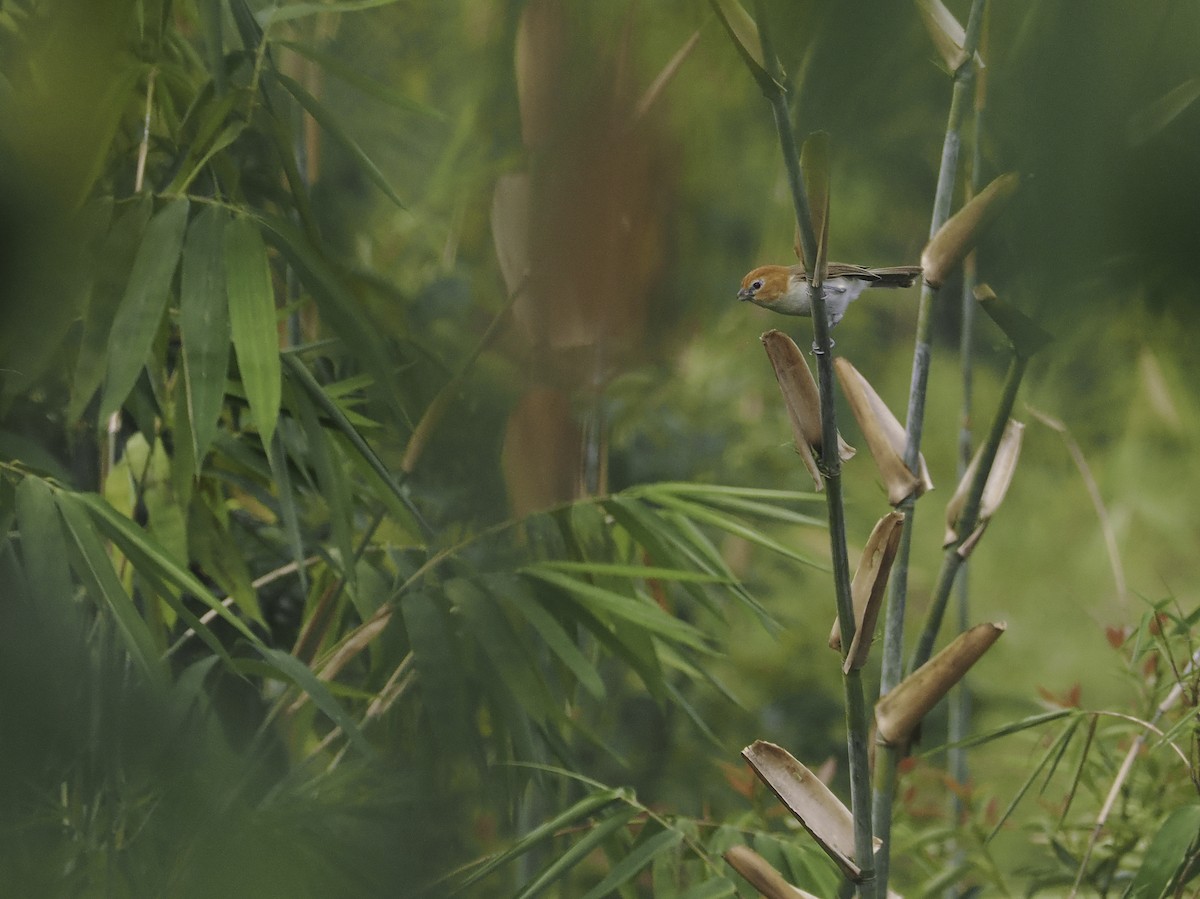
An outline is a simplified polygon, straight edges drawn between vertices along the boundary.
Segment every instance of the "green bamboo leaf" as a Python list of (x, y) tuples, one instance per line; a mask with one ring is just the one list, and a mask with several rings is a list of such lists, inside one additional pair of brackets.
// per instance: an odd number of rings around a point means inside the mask
[(593, 562), (580, 562), (549, 560), (538, 563), (541, 567), (562, 572), (591, 575), (599, 577), (610, 577), (704, 583), (728, 583), (730, 579), (719, 575), (669, 568), (628, 564)]
[[(245, 623), (222, 604), (195, 575), (184, 566), (178, 563), (155, 541), (132, 521), (119, 513), (98, 494), (81, 493), (72, 495), (72, 500), (86, 508), (95, 524), (130, 560), (139, 571), (149, 572), (180, 591), (193, 595), (224, 619), (253, 644), (258, 646), (262, 642)], [(60, 494), (59, 508), (63, 508), (63, 500)]]
[(598, 789), (559, 814), (535, 827), (507, 849), (493, 856), (473, 871), (454, 888), (453, 894), (461, 893), (509, 862), (545, 842), (553, 839), (565, 828), (573, 827), (614, 802), (628, 802), (628, 794), (624, 789), (616, 788)]
[(559, 621), (541, 604), (531, 594), (521, 582), (513, 580), (503, 584), (503, 592), (509, 604), (515, 607), (517, 613), (531, 625), (546, 645), (576, 677), (581, 685), (596, 699), (603, 699), (606, 693), (603, 681), (594, 665), (578, 648), (575, 641)]
[(770, 550), (802, 564), (824, 569), (822, 565), (807, 557), (790, 549), (740, 521), (700, 505), (680, 499), (668, 493), (646, 494), (648, 498), (676, 511), (693, 520), (709, 524), (761, 547)]
[(728, 897), (737, 895), (737, 888), (732, 882), (723, 877), (719, 877), (706, 881), (678, 894), (677, 899), (724, 899)]
[(764, 488), (745, 487), (733, 485), (715, 485), (692, 482), (659, 482), (654, 484), (634, 488), (624, 491), (624, 495), (634, 496), (639, 495), (649, 490), (657, 494), (664, 492), (681, 496), (690, 496), (712, 502), (721, 497), (733, 497), (750, 500), (761, 500), (779, 503), (788, 502), (801, 502), (824, 503), (823, 495), (818, 493)]
[(106, 381), (100, 407), (101, 421), (119, 408), (128, 396), (145, 364), (167, 306), (171, 285), (179, 260), (189, 208), (187, 200), (172, 200), (150, 219), (135, 259), (123, 297), (114, 317), (108, 343)]
[(268, 664), (284, 679), (294, 684), (311, 698), (314, 704), (339, 727), (353, 745), (364, 755), (374, 755), (375, 751), (367, 741), (354, 719), (334, 697), (325, 683), (318, 678), (309, 667), (295, 657), (281, 650), (259, 644), (256, 648)]
[(197, 9), (201, 22), (201, 29), (208, 67), (213, 77), (217, 93), (222, 94), (225, 89), (225, 78), (223, 32), (223, 0), (198, 0)]
[(302, 591), (307, 592), (308, 586), (306, 567), (303, 563), (305, 555), (295, 491), (288, 462), (288, 457), (281, 432), (277, 430), (267, 448), (271, 473), (276, 486), (278, 504), (293, 561), (297, 567)]
[(274, 292), (266, 250), (257, 226), (247, 218), (235, 218), (225, 226), (225, 263), (231, 333), (242, 383), (264, 447), (270, 447), (278, 417), (281, 398), (281, 368)]
[(659, 607), (644, 599), (632, 597), (602, 588), (538, 564), (520, 569), (522, 573), (557, 587), (592, 611), (603, 616), (622, 620), (668, 639), (702, 650), (708, 649), (703, 634), (684, 622), (670, 616)]
[(581, 899), (601, 899), (613, 893), (627, 883), (658, 856), (672, 851), (684, 839), (684, 834), (679, 830), (667, 829), (639, 843), (637, 847), (613, 867), (602, 881), (584, 895)]
[(517, 899), (533, 899), (565, 876), (569, 871), (603, 843), (610, 835), (627, 826), (632, 818), (640, 812), (636, 807), (625, 807), (616, 811), (590, 829), (578, 840), (551, 862), (518, 894)]
[(561, 710), (551, 697), (546, 684), (531, 662), (533, 657), (528, 648), (513, 630), (508, 620), (500, 611), (495, 598), (466, 579), (457, 578), (445, 583), (445, 594), (460, 612), (467, 630), (494, 668), (500, 682), (517, 701), (531, 719), (539, 724), (561, 716)]
[(244, 547), (240, 546), (227, 528), (223, 526), (202, 496), (197, 496), (190, 506), (188, 524), (189, 554), (216, 582), (226, 593), (233, 597), (235, 605), (250, 619), (265, 625), (257, 594), (254, 588), (250, 571), (244, 556)]
[(290, 390), (290, 401), (299, 414), (299, 422), (304, 432), (319, 491), (327, 506), (334, 545), (338, 551), (340, 571), (351, 591), (357, 592), (357, 585), (352, 520), (354, 509), (353, 499), (340, 456), (324, 427), (320, 423), (317, 412), (305, 390)]
[(68, 542), (68, 560), (94, 601), (105, 603), (111, 613), (132, 660), (147, 676), (151, 683), (165, 685), (166, 672), (159, 660), (159, 654), (150, 631), (117, 576), (91, 521), (81, 506), (78, 495), (60, 492), (56, 494), (56, 504), (70, 538)]
[(1060, 743), (1069, 742), (1075, 731), (1075, 722), (1071, 722), (1059, 735), (1038, 760), (1009, 803), (1002, 813), (994, 826), (985, 839), (985, 844), (990, 842), (996, 835), (1039, 776), (1040, 772), (1060, 753)]
[(1126, 895), (1131, 899), (1158, 899), (1166, 894), (1177, 874), (1189, 860), (1191, 850), (1200, 835), (1200, 806), (1195, 804), (1176, 809), (1171, 813), (1155, 835), (1146, 851), (1145, 857)]
[(332, 0), (332, 2), (319, 2), (297, 3), (284, 6), (276, 6), (264, 12), (264, 28), (274, 23), (288, 21), (317, 14), (342, 13), (366, 10), (392, 4), (398, 0)]
[(40, 603), (52, 608), (67, 602), (73, 593), (68, 568), (62, 563), (68, 556), (61, 520), (51, 488), (39, 478), (26, 476), (16, 487), (15, 502), (17, 524), (19, 529), (22, 561), (33, 597)]
[(468, 718), (471, 708), (467, 699), (467, 688), (462, 665), (463, 653), (446, 610), (425, 593), (415, 592), (404, 595), (399, 606), (411, 648), (425, 715), (437, 744), (450, 752), (460, 752), (476, 746)]
[(336, 120), (321, 103), (300, 84), (286, 75), (277, 72), (275, 76), (283, 86), (326, 132), (346, 150), (358, 163), (368, 178), (373, 181), (380, 190), (400, 208), (405, 208), (405, 204), (394, 190), (386, 177), (355, 140), (343, 130)]
[(284, 40), (275, 42), (317, 63), (331, 74), (355, 87), (363, 93), (394, 107), (426, 116), (441, 121), (445, 119), (444, 114), (424, 104), (418, 102), (395, 91), (383, 84), (363, 75), (359, 68), (348, 64), (332, 54), (324, 52), (308, 44)]
[(401, 485), (395, 480), (390, 471), (338, 406), (330, 397), (299, 359), (291, 354), (285, 354), (282, 359), (290, 378), (294, 378), (313, 401), (332, 421), (337, 430), (344, 436), (357, 456), (362, 460), (371, 476), (377, 479), (396, 504), (385, 498), (397, 511), (397, 519), (402, 520), (411, 519), (419, 526), (428, 531), (415, 507)]

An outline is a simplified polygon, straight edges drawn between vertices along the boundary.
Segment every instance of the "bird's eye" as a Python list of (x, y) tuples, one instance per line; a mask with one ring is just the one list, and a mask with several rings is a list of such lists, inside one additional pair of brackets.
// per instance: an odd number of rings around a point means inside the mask
[(751, 288), (756, 291), (760, 290), (763, 286), (763, 282), (760, 278), (756, 280), (751, 283)]

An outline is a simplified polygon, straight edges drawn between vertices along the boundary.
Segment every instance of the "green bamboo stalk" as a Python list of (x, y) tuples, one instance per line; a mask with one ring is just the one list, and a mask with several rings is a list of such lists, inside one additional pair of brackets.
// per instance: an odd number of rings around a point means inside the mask
[[(962, 397), (958, 452), (958, 478), (963, 477), (970, 463), (972, 452), (974, 325), (977, 307), (973, 291), (979, 277), (974, 253), (964, 268), (963, 290), (961, 300), (962, 319), (960, 339), (960, 366), (962, 381)], [(966, 738), (970, 723), (971, 699), (966, 678), (952, 690), (949, 705), (948, 740), (952, 747), (946, 756), (949, 773), (956, 783), (965, 785), (969, 777), (966, 748), (959, 745)], [(979, 76), (976, 81), (969, 187), (971, 197), (978, 192), (982, 179), (982, 155), (981, 146), (986, 97), (986, 77)], [(968, 563), (963, 565), (956, 582), (957, 626), (961, 634), (970, 624)], [(955, 823), (961, 819), (965, 804), (960, 791), (955, 791), (951, 802)], [(985, 3), (985, 16), (989, 10)]]
[[(843, 652), (848, 652), (852, 644), (855, 627), (845, 529), (845, 522), (833, 387), (834, 381), (829, 322), (821, 283), (824, 277), (818, 254), (818, 241), (800, 168), (799, 152), (786, 101), (786, 77), (774, 53), (763, 1), (756, 0), (757, 23), (764, 61), (771, 79), (759, 79), (772, 110), (791, 192), (804, 257), (810, 269), (809, 282), (822, 423), (821, 467), (825, 482), (836, 604), (840, 623)], [(876, 897), (868, 747), (868, 715), (860, 670), (853, 669), (843, 676), (852, 811), (855, 831), (855, 860), (862, 871), (857, 893), (864, 899)]]
[(981, 457), (958, 520), (958, 539), (946, 548), (940, 573), (915, 651), (908, 668), (909, 673), (919, 667), (930, 658), (955, 579), (964, 561), (958, 550), (962, 543), (969, 538), (977, 526), (982, 496), (1029, 360), (1023, 353), (1014, 353), (1004, 384), (1002, 395), (981, 453)]
[[(951, 100), (929, 232), (931, 239), (948, 219), (956, 175), (960, 143), (959, 133), (968, 108), (975, 71), (975, 56), (982, 28), (984, 0), (972, 0), (964, 40), (964, 61), (954, 73)], [(908, 576), (916, 497), (905, 499), (899, 508), (905, 516), (896, 557), (892, 570), (883, 637), (880, 694), (886, 694), (898, 684), (903, 674), (903, 638)], [(907, 437), (905, 462), (911, 470), (917, 471), (932, 350), (931, 346), (934, 291), (928, 284), (923, 284), (920, 297), (906, 425)], [(876, 755), (876, 788), (873, 807), (874, 830), (884, 842), (876, 858), (879, 895), (886, 896), (889, 877), (893, 788), (899, 756), (897, 748), (880, 746)]]

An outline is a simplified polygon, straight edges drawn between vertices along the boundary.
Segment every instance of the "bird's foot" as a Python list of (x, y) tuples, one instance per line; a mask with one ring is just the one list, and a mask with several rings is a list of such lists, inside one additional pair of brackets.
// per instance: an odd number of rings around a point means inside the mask
[[(812, 344), (812, 353), (817, 356), (824, 355), (825, 351), (821, 349), (819, 344), (815, 339)], [(829, 349), (832, 350), (835, 345), (835, 341), (831, 338), (829, 341)]]

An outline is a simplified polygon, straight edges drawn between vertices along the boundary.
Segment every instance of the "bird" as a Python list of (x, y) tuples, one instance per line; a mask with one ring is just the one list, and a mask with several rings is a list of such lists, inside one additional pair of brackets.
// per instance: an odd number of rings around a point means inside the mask
[[(737, 298), (783, 314), (811, 317), (811, 309), (807, 273), (803, 265), (765, 265), (752, 269), (743, 279)], [(827, 263), (823, 288), (830, 327), (837, 325), (850, 303), (856, 299), (863, 290), (872, 287), (902, 288), (911, 286), (922, 273), (921, 266), (903, 266), (879, 268), (867, 268), (851, 264)]]

